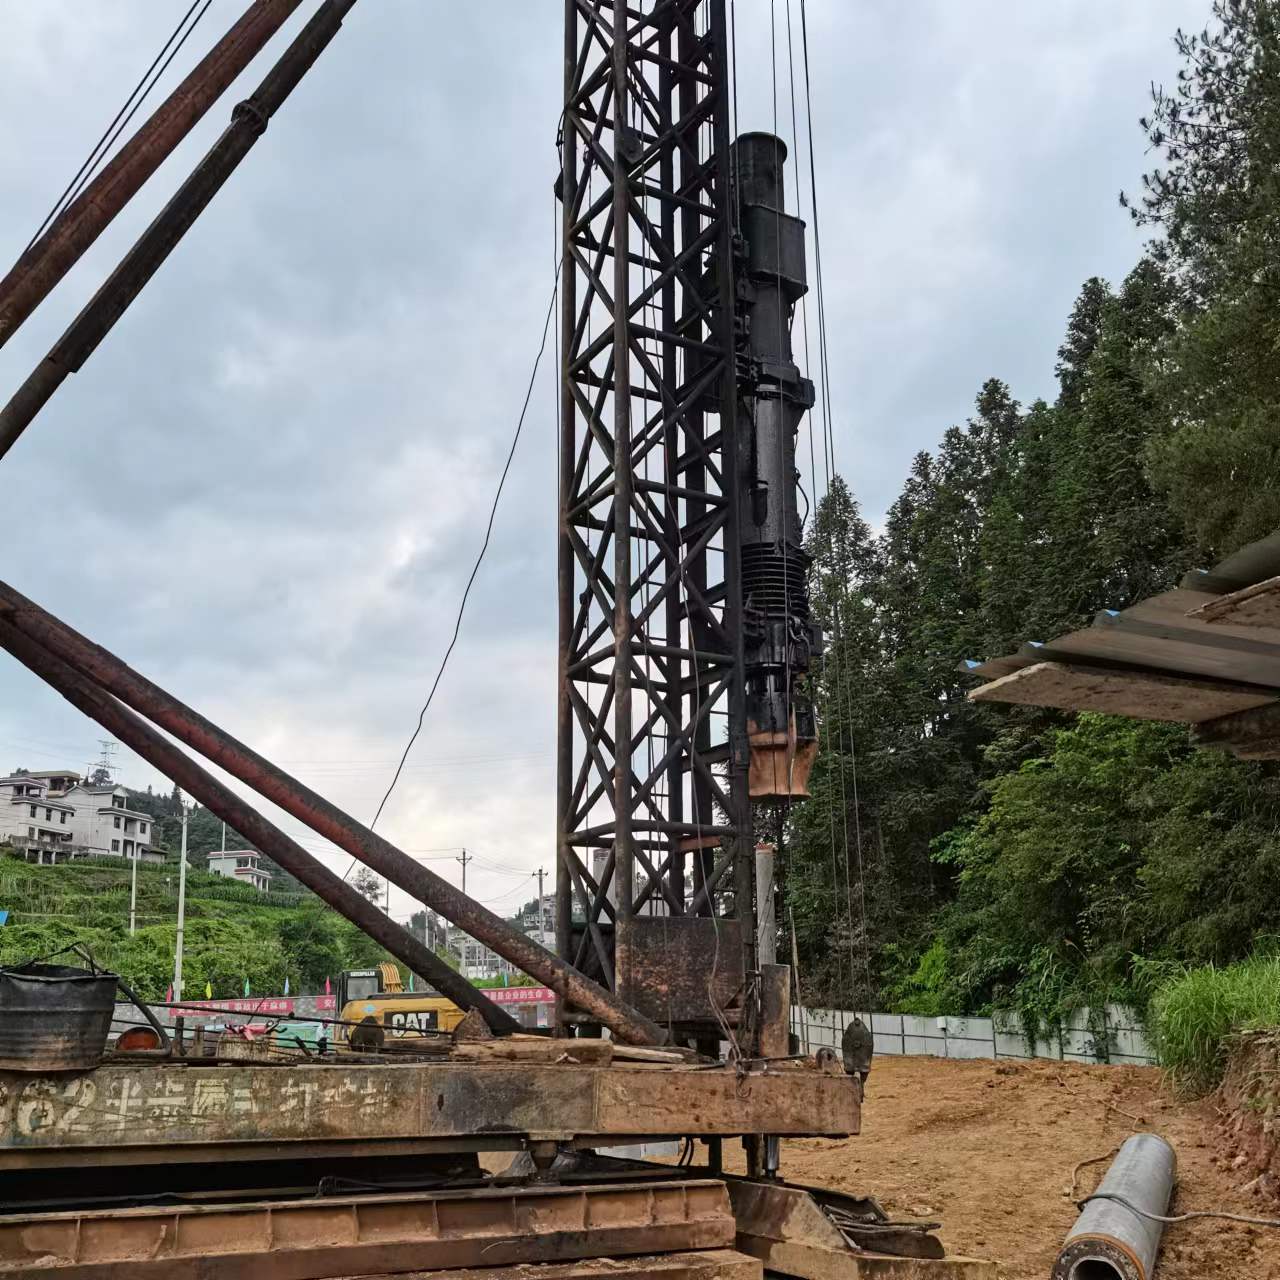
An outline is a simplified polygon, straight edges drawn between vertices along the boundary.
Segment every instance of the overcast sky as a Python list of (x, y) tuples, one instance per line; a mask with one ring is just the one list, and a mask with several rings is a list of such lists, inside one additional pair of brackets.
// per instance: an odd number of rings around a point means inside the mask
[[(4, 578), (367, 822), (372, 817), (443, 651), (525, 388), (551, 286), (556, 123), (561, 101), (562, 6), (557, 0), (363, 0), (249, 157), (86, 367), (68, 382), (0, 467)], [(913, 455), (966, 415), (984, 378), (1003, 377), (1022, 402), (1053, 393), (1053, 361), (1072, 299), (1087, 276), (1123, 277), (1141, 244), (1115, 199), (1145, 168), (1139, 117), (1152, 82), (1174, 77), (1173, 28), (1205, 20), (1209, 0), (1062, 0), (1057, 2), (810, 0), (808, 10), (816, 150), (838, 463), (874, 522), (894, 499)], [(532, 896), (534, 869), (554, 867), (554, 387), (545, 364), (494, 536), (445, 680), (380, 830), (456, 882), (460, 847), (475, 852), (467, 887), (500, 912)], [(187, 0), (0, 0), (0, 271), (17, 255), (183, 11)], [(211, 141), (315, 5), (311, 0), (0, 355), (0, 390), (10, 395)], [(0, 654), (0, 768), (83, 766), (103, 734)], [(769, 2), (736, 0), (741, 128), (774, 127)], [(243, 0), (216, 0), (161, 86), (169, 88), (232, 21)], [(779, 131), (791, 137), (784, 0), (775, 0)], [(119, 778), (131, 786), (167, 785), (123, 750)], [(404, 919), (412, 904), (397, 892), (392, 913)]]

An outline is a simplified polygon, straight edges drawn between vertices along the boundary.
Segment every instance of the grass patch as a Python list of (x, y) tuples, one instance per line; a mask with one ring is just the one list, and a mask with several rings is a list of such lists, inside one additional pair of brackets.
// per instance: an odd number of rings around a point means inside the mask
[(1150, 1024), (1160, 1061), (1180, 1091), (1202, 1094), (1221, 1082), (1226, 1063), (1228, 1040), (1233, 1034), (1247, 1030), (1280, 1026), (1280, 955), (1262, 955), (1220, 968), (1210, 965), (1191, 968), (1167, 980), (1158, 988), (1152, 1002)]

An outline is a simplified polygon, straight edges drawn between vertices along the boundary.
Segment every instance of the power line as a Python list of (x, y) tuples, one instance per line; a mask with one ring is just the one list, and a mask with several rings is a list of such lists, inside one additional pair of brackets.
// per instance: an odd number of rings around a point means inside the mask
[[(490, 509), (484, 538), (463, 592), (455, 620), (453, 632), (413, 731), (403, 751), (393, 777), (370, 825), (370, 829), (374, 828), (403, 771), (408, 756), (422, 729), (426, 714), (431, 705), (459, 636), (467, 600), (489, 546), (499, 503), (511, 466), (524, 424), (541, 360), (544, 353), (558, 290), (560, 266), (557, 262), (551, 297), (544, 320), (541, 338), (516, 426)], [(344, 876), (344, 881), (356, 864), (354, 857)]]
[(213, 1), (205, 0), (204, 5), (188, 27), (188, 23), (201, 0), (194, 0), (128, 97), (23, 250), (25, 256), (63, 209), (79, 195), (133, 116), (146, 99)]

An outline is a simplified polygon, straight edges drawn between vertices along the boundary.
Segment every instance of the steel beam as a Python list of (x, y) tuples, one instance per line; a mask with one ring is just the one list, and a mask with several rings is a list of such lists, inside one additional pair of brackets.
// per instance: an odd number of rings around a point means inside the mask
[(681, 1136), (731, 1136), (758, 1131), (788, 1136), (846, 1136), (859, 1131), (861, 1090), (857, 1077), (827, 1073), (810, 1063), (771, 1064), (768, 1069), (696, 1068), (439, 1060), (349, 1065), (339, 1061), (273, 1064), (192, 1065), (188, 1062), (112, 1063), (74, 1077), (0, 1072), (0, 1170), (123, 1162), (159, 1163), (220, 1158), (233, 1146), (267, 1151), (274, 1160), (322, 1143), (331, 1155), (343, 1144), (395, 1147), (398, 1152), (522, 1148), (529, 1140), (592, 1145)]
[(263, 134), (269, 121), (336, 34), (356, 0), (325, 0), (249, 99), (238, 104), (223, 134), (28, 378), (0, 412), (0, 460), (5, 455), (66, 378), (79, 370)]
[(253, 0), (242, 16), (83, 190), (57, 217), (0, 282), (0, 347), (58, 283), (236, 78), (298, 7), (301, 0)]
[(644, 1044), (662, 1043), (666, 1037), (661, 1028), (468, 896), (388, 842), (110, 654), (52, 616), (6, 584), (0, 583), (0, 619), (144, 716), (373, 869), (556, 992), (566, 1002), (601, 1020), (621, 1041)]
[[(556, 1264), (518, 1264), (509, 1268), (487, 1268), (461, 1271), (429, 1272), (415, 1271), (401, 1280), (762, 1280), (763, 1270), (760, 1261), (731, 1249), (709, 1249), (700, 1251), (592, 1259)], [(392, 1280), (389, 1276), (364, 1278), (364, 1280)]]
[(429, 1269), (501, 1266), (588, 1257), (724, 1248), (734, 1244), (735, 1224), (724, 1184), (703, 1180), (577, 1187), (546, 1186), (263, 1202), (209, 1204), (0, 1217), (0, 1273), (24, 1274), (34, 1270), (66, 1280), (240, 1280), (317, 1280), (324, 1277)]
[(185, 790), (360, 929), (461, 1007), (477, 1009), (494, 1032), (505, 1033), (521, 1030), (518, 1022), (404, 929), (131, 711), (0, 619), (0, 645), (69, 701)]
[(926, 1224), (893, 1223), (875, 1201), (828, 1190), (780, 1182), (729, 1177), (726, 1181), (737, 1225), (736, 1248), (763, 1261), (767, 1274), (818, 1280), (998, 1280), (994, 1262), (963, 1257), (945, 1257), (941, 1243)]

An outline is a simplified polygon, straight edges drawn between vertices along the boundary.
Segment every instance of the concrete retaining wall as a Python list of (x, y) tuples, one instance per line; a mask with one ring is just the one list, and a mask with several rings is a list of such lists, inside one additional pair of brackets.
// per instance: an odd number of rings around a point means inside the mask
[[(1015, 1017), (1005, 1014), (993, 1018), (955, 1017), (927, 1018), (901, 1014), (856, 1014), (872, 1028), (877, 1055), (922, 1055), (952, 1058), (1019, 1059), (1042, 1058), (1072, 1061), (1155, 1066), (1156, 1061), (1133, 1011), (1120, 1006), (1108, 1006), (1103, 1012), (1099, 1030), (1091, 1026), (1089, 1010), (1080, 1010), (1068, 1020), (1060, 1038), (1029, 1046)], [(793, 1029), (807, 1053), (825, 1046), (839, 1049), (842, 1033), (854, 1014), (845, 1010), (794, 1008)]]

